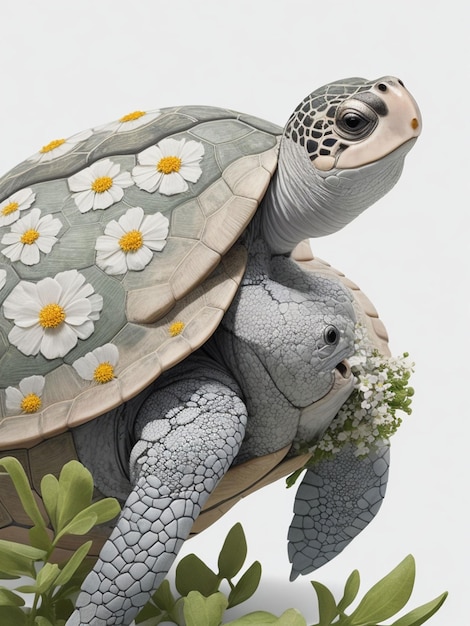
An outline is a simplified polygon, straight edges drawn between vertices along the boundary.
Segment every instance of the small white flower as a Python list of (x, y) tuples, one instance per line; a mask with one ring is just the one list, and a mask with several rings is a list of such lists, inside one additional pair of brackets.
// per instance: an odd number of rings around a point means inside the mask
[(147, 124), (161, 115), (160, 110), (144, 111), (137, 110), (123, 116), (116, 121), (94, 128), (94, 132), (99, 132), (106, 131), (119, 133), (133, 130)]
[(104, 159), (95, 163), (74, 175), (68, 179), (68, 184), (76, 204), (80, 211), (84, 213), (90, 210), (106, 209), (113, 204), (121, 200), (124, 194), (124, 188), (131, 186), (133, 182), (129, 173), (125, 172), (120, 173), (120, 165), (111, 161), (110, 159)]
[(2, 289), (6, 282), (6, 271), (2, 269), (0, 269), (0, 290)]
[(41, 352), (48, 360), (66, 355), (77, 343), (78, 339), (87, 339), (94, 331), (94, 323), (99, 317), (103, 304), (102, 296), (95, 294), (91, 285), (85, 282), (86, 278), (75, 269), (56, 274), (54, 278), (48, 277), (43, 279), (36, 284), (24, 281), (20, 282), (5, 300), (3, 305), (5, 317), (14, 321), (14, 325), (7, 338), (25, 355), (35, 355)]
[(103, 384), (111, 381), (115, 377), (114, 369), (118, 361), (119, 354), (117, 347), (113, 344), (109, 343), (99, 347), (73, 362), (72, 366), (83, 379)]
[(16, 221), (22, 211), (29, 208), (35, 200), (35, 194), (31, 188), (25, 188), (14, 193), (7, 199), (0, 203), (0, 227), (8, 225)]
[(41, 216), (41, 211), (37, 208), (33, 208), (29, 214), (15, 222), (11, 227), (10, 233), (6, 233), (0, 242), (8, 246), (1, 251), (5, 256), (14, 262), (19, 260), (26, 265), (30, 266), (38, 263), (40, 259), (40, 252), (49, 253), (54, 245), (58, 240), (55, 236), (62, 227), (62, 222), (51, 215)]
[(105, 229), (105, 234), (97, 239), (95, 248), (97, 251), (96, 264), (109, 274), (123, 274), (129, 270), (140, 271), (152, 260), (153, 251), (161, 251), (166, 244), (169, 226), (169, 220), (159, 212), (152, 215), (145, 215), (142, 207), (132, 207), (118, 221), (113, 220), (108, 223)]
[(46, 162), (64, 155), (73, 150), (74, 147), (79, 143), (89, 138), (92, 134), (92, 130), (86, 130), (74, 135), (66, 140), (62, 138), (53, 140), (44, 146), (36, 153), (27, 159), (28, 161), (39, 162)]
[(44, 376), (34, 375), (23, 379), (19, 382), (19, 389), (11, 386), (6, 388), (6, 407), (8, 411), (16, 414), (21, 413), (34, 413), (41, 409), (42, 401), (41, 400), (45, 382)]
[(202, 143), (193, 140), (165, 138), (156, 145), (148, 148), (137, 155), (138, 163), (132, 170), (132, 176), (138, 187), (151, 193), (157, 190), (162, 194), (169, 196), (186, 191), (188, 187), (187, 181), (195, 183), (203, 173), (199, 164), (204, 154), (204, 147)]

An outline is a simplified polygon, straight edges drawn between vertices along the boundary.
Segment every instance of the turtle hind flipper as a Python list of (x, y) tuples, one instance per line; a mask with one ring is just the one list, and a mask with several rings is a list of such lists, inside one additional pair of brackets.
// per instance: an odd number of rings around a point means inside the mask
[(332, 459), (318, 463), (314, 468), (308, 469), (297, 492), (294, 507), (294, 514), (288, 535), (288, 554), (292, 567), (290, 579), (295, 580), (299, 574), (305, 575), (317, 569), (335, 557), (366, 527), (376, 514), (384, 498), (388, 476), (389, 460), (389, 445), (386, 441), (381, 448), (364, 458), (355, 457), (353, 447), (347, 446)]

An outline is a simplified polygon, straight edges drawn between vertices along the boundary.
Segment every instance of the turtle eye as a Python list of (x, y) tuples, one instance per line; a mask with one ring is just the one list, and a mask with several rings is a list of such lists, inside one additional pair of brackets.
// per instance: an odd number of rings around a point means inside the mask
[(335, 345), (339, 342), (340, 334), (338, 330), (335, 326), (331, 325), (330, 325), (324, 330), (323, 337), (324, 335), (324, 340), (327, 345)]
[(360, 140), (371, 134), (377, 123), (377, 116), (373, 110), (363, 102), (355, 101), (354, 104), (350, 102), (343, 107), (339, 107), (336, 118), (336, 126), (339, 134), (347, 139), (354, 140)]

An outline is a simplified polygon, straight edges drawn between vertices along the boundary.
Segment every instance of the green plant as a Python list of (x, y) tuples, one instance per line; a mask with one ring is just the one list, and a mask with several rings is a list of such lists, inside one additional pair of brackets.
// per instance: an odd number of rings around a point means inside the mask
[[(24, 469), (15, 457), (0, 458), (0, 466), (10, 475), (22, 505), (32, 524), (29, 534), (30, 545), (0, 540), (0, 579), (17, 579), (23, 575), (31, 579), (31, 583), (17, 587), (13, 590), (0, 586), (0, 625), (5, 626), (62, 626), (74, 609), (73, 601), (86, 575), (93, 566), (93, 560), (87, 558), (92, 542), (88, 541), (81, 545), (66, 562), (59, 564), (52, 562), (53, 553), (62, 538), (68, 535), (85, 535), (96, 525), (109, 521), (118, 515), (120, 510), (118, 502), (111, 497), (92, 503), (93, 480), (89, 471), (77, 461), (71, 461), (64, 466), (58, 479), (50, 474), (43, 477), (40, 486), (41, 494), (52, 530), (48, 526), (36, 502)], [(21, 593), (32, 594), (32, 606), (27, 607)]]
[[(0, 586), (0, 626), (63, 626), (74, 609), (74, 600), (83, 581), (94, 561), (87, 557), (91, 546), (90, 540), (80, 546), (65, 563), (54, 564), (51, 558), (61, 538), (68, 534), (85, 535), (96, 525), (110, 520), (118, 514), (119, 506), (116, 500), (109, 498), (92, 503), (93, 483), (90, 473), (80, 463), (73, 461), (64, 466), (58, 479), (49, 474), (41, 480), (41, 493), (52, 530), (48, 526), (36, 503), (26, 475), (20, 463), (13, 457), (0, 458), (0, 465), (10, 475), (23, 506), (32, 523), (29, 535), (30, 545), (0, 540), (0, 578), (13, 580), (26, 575), (32, 582), (12, 590)], [(221, 626), (227, 609), (243, 603), (255, 593), (261, 579), (261, 564), (256, 560), (240, 575), (247, 553), (245, 534), (240, 524), (236, 524), (229, 532), (219, 554), (216, 573), (193, 553), (182, 559), (176, 568), (175, 585), (178, 596), (173, 593), (167, 580), (163, 582), (137, 617), (136, 626), (156, 626), (163, 623), (172, 623), (178, 626)], [(320, 582), (312, 582), (318, 601), (319, 622), (312, 626), (380, 626), (379, 621), (392, 617), (403, 608), (410, 598), (415, 578), (415, 563), (411, 554), (366, 593), (355, 609), (348, 616), (345, 611), (357, 598), (360, 582), (359, 572), (354, 571), (347, 580), (342, 598), (337, 602), (331, 592)], [(306, 626), (305, 618), (294, 608), (286, 610), (280, 617), (265, 611), (256, 611), (226, 623), (226, 626)], [(391, 626), (420, 626), (439, 610), (448, 594), (443, 594), (397, 619)], [(32, 605), (27, 607), (21, 593), (32, 593)], [(228, 592), (221, 591), (221, 585), (228, 586)]]

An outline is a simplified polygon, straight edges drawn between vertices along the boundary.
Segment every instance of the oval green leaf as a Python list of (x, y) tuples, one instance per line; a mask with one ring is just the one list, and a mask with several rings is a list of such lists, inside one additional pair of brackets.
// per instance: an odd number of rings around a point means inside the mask
[(207, 597), (216, 592), (218, 589), (220, 581), (218, 577), (203, 561), (193, 554), (189, 554), (180, 561), (176, 569), (175, 578), (175, 587), (182, 596), (187, 596), (192, 590), (200, 592), (203, 596)]
[(0, 606), (0, 624), (3, 626), (27, 626), (27, 616), (21, 608), (14, 606)]
[(94, 486), (91, 474), (79, 461), (70, 461), (64, 465), (60, 473), (59, 480), (59, 489), (57, 501), (57, 532), (62, 531), (66, 525), (91, 504)]
[(237, 523), (230, 530), (225, 540), (219, 555), (218, 559), (219, 577), (231, 580), (241, 569), (246, 558), (247, 552), (247, 547), (245, 535), (241, 524)]
[(55, 582), (56, 586), (62, 586), (68, 583), (74, 575), (87, 555), (92, 545), (92, 541), (90, 540), (79, 547), (62, 568)]
[(3, 467), (8, 473), (12, 480), (26, 514), (30, 517), (34, 525), (46, 528), (46, 523), (39, 509), (30, 486), (30, 484), (22, 465), (15, 457), (5, 457), (0, 460), (0, 467)]
[(42, 478), (40, 486), (41, 494), (46, 511), (53, 528), (56, 530), (58, 525), (57, 518), (57, 511), (59, 492), (59, 483), (56, 477), (51, 474), (47, 474)]
[(356, 598), (359, 591), (360, 583), (360, 576), (358, 571), (354, 570), (350, 575), (346, 581), (344, 593), (342, 598), (338, 604), (338, 613), (344, 612), (347, 607), (351, 605)]
[(222, 617), (227, 606), (227, 600), (223, 594), (219, 592), (213, 594), (208, 597), (205, 597), (197, 591), (191, 591), (184, 600), (184, 605), (183, 610), (186, 626), (219, 626), (222, 620)]

